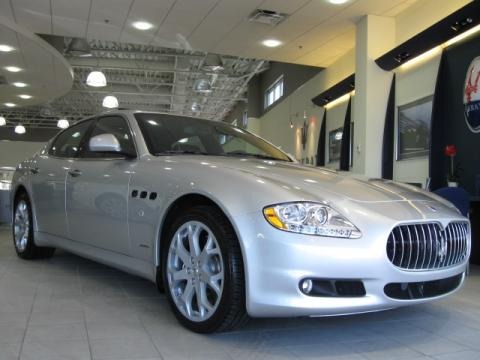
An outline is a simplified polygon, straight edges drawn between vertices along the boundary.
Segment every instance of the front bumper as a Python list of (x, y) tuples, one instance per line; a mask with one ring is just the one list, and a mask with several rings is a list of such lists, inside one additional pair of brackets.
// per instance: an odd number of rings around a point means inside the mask
[[(386, 242), (393, 224), (370, 226), (360, 239), (343, 239), (313, 236), (285, 232), (274, 228), (266, 222), (261, 214), (252, 214), (235, 219), (235, 226), (239, 235), (244, 258), (246, 283), (246, 304), (249, 315), (255, 317), (330, 316), (377, 311), (430, 301), (447, 295), (411, 300), (399, 300), (388, 297), (383, 290), (388, 283), (403, 283), (422, 282), (443, 279), (463, 274), (460, 284), (454, 291), (460, 287), (464, 280), (468, 260), (458, 265), (446, 269), (430, 271), (405, 271), (394, 266), (389, 260), (386, 253)], [(306, 295), (300, 290), (299, 283), (306, 278), (362, 280), (367, 295), (359, 297), (319, 297)]]

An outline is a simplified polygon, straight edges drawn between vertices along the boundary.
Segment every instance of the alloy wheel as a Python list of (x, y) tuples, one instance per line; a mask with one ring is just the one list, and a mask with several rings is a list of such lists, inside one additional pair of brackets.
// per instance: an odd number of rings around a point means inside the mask
[(213, 232), (204, 223), (197, 221), (188, 221), (179, 227), (174, 235), (169, 248), (167, 260), (167, 275), (169, 291), (178, 310), (188, 319), (195, 322), (205, 321), (213, 315), (218, 307), (222, 297), (224, 282), (224, 264), (219, 244)]
[(15, 245), (18, 251), (23, 252), (27, 248), (30, 232), (30, 218), (28, 206), (27, 202), (24, 200), (20, 200), (16, 207), (14, 218), (14, 231)]

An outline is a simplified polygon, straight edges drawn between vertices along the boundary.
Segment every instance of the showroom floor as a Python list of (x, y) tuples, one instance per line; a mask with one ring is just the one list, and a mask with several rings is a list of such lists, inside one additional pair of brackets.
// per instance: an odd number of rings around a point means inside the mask
[(206, 336), (198, 335), (185, 330), (175, 321), (162, 294), (158, 293), (154, 285), (141, 279), (60, 251), (50, 260), (24, 262), (15, 256), (8, 227), (0, 225), (0, 360), (13, 359), (209, 359), (282, 359), (301, 358), (334, 359), (422, 359), (455, 360), (480, 358), (480, 267), (474, 268), (463, 290), (450, 298), (430, 304), (373, 314), (333, 318), (252, 320), (242, 329), (235, 332)]

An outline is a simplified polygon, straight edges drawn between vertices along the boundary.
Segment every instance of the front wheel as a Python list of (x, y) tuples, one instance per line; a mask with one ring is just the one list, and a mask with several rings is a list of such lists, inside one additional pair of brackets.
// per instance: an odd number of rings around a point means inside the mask
[(163, 276), (164, 286), (171, 306), (178, 320), (190, 330), (201, 333), (207, 333), (231, 329), (243, 323), (247, 318), (245, 307), (245, 290), (243, 264), (239, 243), (231, 225), (222, 212), (212, 206), (196, 206), (180, 216), (170, 227), (162, 255)]
[(17, 198), (15, 202), (15, 206), (12, 231), (13, 229), (13, 240), (15, 249), (18, 256), (23, 259), (47, 258), (52, 256), (55, 252), (55, 248), (45, 247), (37, 247), (34, 242), (33, 223), (33, 219), (31, 205), (28, 197), (25, 193), (21, 193)]

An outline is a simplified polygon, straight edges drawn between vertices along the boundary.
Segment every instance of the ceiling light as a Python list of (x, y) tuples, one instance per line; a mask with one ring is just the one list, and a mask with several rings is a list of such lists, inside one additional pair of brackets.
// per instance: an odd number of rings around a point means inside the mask
[(68, 126), (70, 125), (68, 120), (66, 119), (59, 119), (57, 123), (57, 127), (63, 129), (70, 127)]
[(31, 97), (33, 96), (26, 94), (20, 94), (22, 95), (18, 95), (21, 99), (25, 99), (25, 100), (33, 98)]
[(195, 82), (194, 86), (194, 90), (198, 92), (204, 93), (208, 93), (212, 91), (211, 84), (209, 80), (205, 79), (199, 79)]
[(14, 66), (8, 66), (4, 67), (4, 69), (10, 72), (14, 72), (14, 73), (22, 71), (22, 69), (18, 67)]
[(280, 46), (282, 43), (281, 41), (274, 39), (267, 39), (263, 41), (262, 42), (262, 43), (264, 46), (272, 48)]
[(6, 121), (5, 117), (1, 116), (0, 117), (0, 126), (4, 126), (6, 125)]
[(22, 125), (17, 125), (14, 130), (16, 132), (14, 133), (20, 134), (24, 134), (26, 131), (25, 127)]
[(88, 57), (92, 56), (91, 49), (89, 44), (85, 38), (73, 38), (65, 51), (65, 53), (72, 56), (81, 57)]
[(86, 81), (86, 84), (93, 87), (103, 87), (107, 85), (107, 81), (105, 76), (103, 72), (99, 71), (93, 71), (88, 74)]
[(8, 45), (4, 44), (0, 44), (0, 52), (10, 52), (14, 50), (14, 48)]
[(6, 106), (9, 107), (14, 107), (17, 105), (14, 103), (8, 102), (3, 104)]
[(145, 31), (150, 29), (153, 28), (153, 24), (150, 23), (145, 21), (137, 21), (132, 23), (132, 26), (139, 30)]
[(340, 5), (345, 3), (349, 1), (350, 0), (328, 0), (329, 3), (336, 5)]
[(16, 87), (21, 87), (21, 88), (29, 86), (25, 83), (21, 82), (15, 82), (11, 84)]
[(118, 99), (115, 96), (111, 95), (107, 95), (109, 96), (105, 96), (102, 103), (102, 106), (106, 108), (117, 108), (119, 105)]

